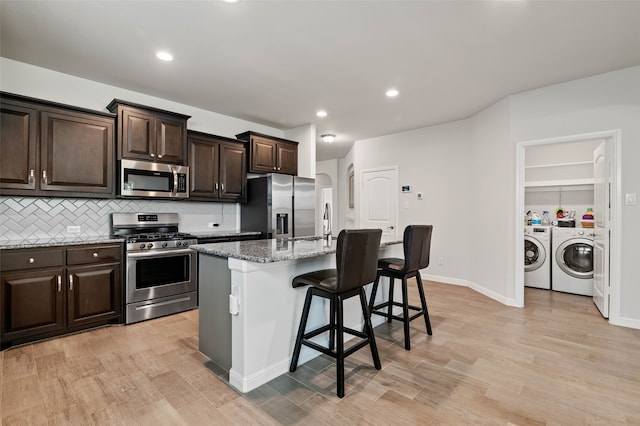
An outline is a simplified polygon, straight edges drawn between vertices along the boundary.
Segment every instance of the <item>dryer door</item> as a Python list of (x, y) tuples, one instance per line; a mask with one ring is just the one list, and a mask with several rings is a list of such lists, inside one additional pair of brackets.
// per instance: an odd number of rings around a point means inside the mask
[(534, 238), (529, 236), (524, 236), (524, 258), (525, 272), (531, 272), (536, 270), (542, 266), (545, 261), (546, 257), (546, 252), (542, 244), (538, 240)]
[(574, 238), (566, 241), (559, 246), (555, 254), (557, 264), (562, 271), (573, 277), (583, 279), (589, 279), (593, 278), (593, 242), (585, 238)]

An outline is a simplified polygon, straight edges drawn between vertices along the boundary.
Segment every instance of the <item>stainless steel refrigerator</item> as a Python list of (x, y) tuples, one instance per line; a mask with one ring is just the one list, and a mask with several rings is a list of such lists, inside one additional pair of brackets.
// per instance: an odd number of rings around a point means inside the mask
[(263, 238), (277, 238), (311, 236), (315, 235), (315, 180), (311, 179), (279, 174), (271, 174), (247, 180), (247, 203), (241, 205), (241, 231), (260, 231)]

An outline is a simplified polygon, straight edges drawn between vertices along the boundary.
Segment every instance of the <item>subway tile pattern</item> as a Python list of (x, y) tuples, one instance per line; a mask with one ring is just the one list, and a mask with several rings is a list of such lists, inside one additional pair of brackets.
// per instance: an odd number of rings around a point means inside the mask
[(107, 199), (53, 198), (0, 197), (0, 243), (18, 240), (73, 237), (79, 234), (67, 233), (67, 226), (81, 226), (81, 236), (104, 236), (110, 234), (110, 214), (114, 212), (175, 212), (187, 215), (213, 215), (213, 217), (222, 217), (223, 206), (219, 203), (161, 201), (151, 200)]

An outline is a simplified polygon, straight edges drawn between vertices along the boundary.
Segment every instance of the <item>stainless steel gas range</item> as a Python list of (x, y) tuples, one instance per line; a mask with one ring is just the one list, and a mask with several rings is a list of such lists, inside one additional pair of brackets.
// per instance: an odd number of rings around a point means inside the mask
[(198, 241), (191, 235), (178, 232), (178, 213), (112, 213), (112, 236), (126, 238), (125, 323), (128, 324), (196, 308), (197, 304), (197, 254), (188, 247)]

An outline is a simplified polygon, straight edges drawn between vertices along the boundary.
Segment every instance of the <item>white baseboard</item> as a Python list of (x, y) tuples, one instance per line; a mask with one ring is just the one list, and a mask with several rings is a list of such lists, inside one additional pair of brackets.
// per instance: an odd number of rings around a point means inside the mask
[(640, 320), (633, 319), (629, 318), (624, 318), (621, 317), (617, 318), (609, 318), (609, 323), (618, 326), (622, 326), (631, 328), (636, 329), (640, 329)]
[(461, 279), (439, 276), (425, 274), (421, 276), (425, 280), (433, 281), (448, 284), (463, 286), (467, 287), (475, 291), (501, 303), (508, 306), (519, 307), (523, 307), (513, 298), (508, 298), (501, 295), (492, 290), (487, 289), (470, 281)]

